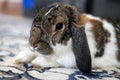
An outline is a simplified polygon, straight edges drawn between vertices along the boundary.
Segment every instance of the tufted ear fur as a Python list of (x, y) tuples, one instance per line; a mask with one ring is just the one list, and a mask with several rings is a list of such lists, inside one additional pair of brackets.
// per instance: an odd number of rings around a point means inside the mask
[(73, 50), (75, 55), (77, 67), (79, 68), (79, 70), (86, 74), (91, 72), (91, 58), (90, 51), (88, 45), (87, 38), (85, 32), (84, 27), (78, 28), (74, 26), (71, 26), (71, 32), (73, 43)]
[(79, 15), (80, 14), (76, 7), (73, 6), (68, 4), (65, 4), (64, 7), (66, 9), (64, 9), (66, 13), (67, 14), (70, 21), (71, 22), (77, 24), (78, 24), (80, 20)]

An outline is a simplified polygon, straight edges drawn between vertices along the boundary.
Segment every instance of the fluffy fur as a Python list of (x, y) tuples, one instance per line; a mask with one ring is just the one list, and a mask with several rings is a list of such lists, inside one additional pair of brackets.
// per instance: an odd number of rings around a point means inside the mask
[(118, 32), (117, 32), (120, 26), (119, 27), (117, 23), (117, 28), (110, 22), (104, 19), (97, 17), (91, 16), (93, 15), (83, 14), (79, 13), (77, 9), (74, 6), (61, 4), (60, 3), (56, 3), (41, 9), (34, 19), (31, 30), (30, 34), (30, 38), (29, 40), (32, 47), (35, 48), (37, 52), (28, 52), (19, 54), (16, 58), (16, 62), (31, 62), (33, 66), (48, 67), (68, 67), (72, 68), (76, 67), (84, 73), (88, 73), (91, 72), (91, 68), (98, 67), (104, 67), (112, 65), (120, 65), (119, 58), (120, 60), (120, 49), (119, 45), (120, 37), (119, 39), (120, 33)]

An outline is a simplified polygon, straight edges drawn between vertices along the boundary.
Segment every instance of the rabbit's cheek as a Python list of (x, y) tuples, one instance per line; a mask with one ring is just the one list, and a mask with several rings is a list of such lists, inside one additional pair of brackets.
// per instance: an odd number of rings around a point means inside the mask
[(40, 53), (45, 55), (52, 54), (53, 53), (53, 49), (48, 45), (50, 44), (43, 42), (39, 42), (41, 43), (37, 44), (36, 50)]
[(54, 35), (53, 36), (51, 40), (52, 40), (52, 44), (55, 45), (57, 43), (59, 43), (62, 36), (62, 32), (59, 32)]
[(29, 42), (31, 46), (35, 47), (36, 45), (40, 40), (41, 34), (41, 30), (39, 28), (33, 27), (30, 32), (30, 35)]

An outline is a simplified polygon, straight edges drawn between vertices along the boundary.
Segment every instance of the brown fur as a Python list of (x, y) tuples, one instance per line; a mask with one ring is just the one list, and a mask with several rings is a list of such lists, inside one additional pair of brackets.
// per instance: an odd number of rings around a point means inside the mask
[(78, 13), (80, 14), (78, 15), (79, 21), (76, 23), (74, 23), (75, 26), (81, 28), (82, 27), (86, 27), (82, 25), (84, 25), (91, 20), (88, 18), (83, 14)]
[(53, 50), (48, 43), (41, 41), (37, 44), (37, 51), (41, 53), (42, 54), (46, 55), (54, 53), (53, 52)]
[(102, 22), (101, 22), (97, 20), (91, 20), (89, 21), (93, 24), (92, 31), (94, 35), (97, 45), (96, 46), (98, 50), (96, 54), (95, 53), (95, 57), (99, 57), (103, 56), (104, 52), (104, 50), (105, 44), (109, 42), (110, 33), (103, 28), (103, 26)]
[(60, 39), (58, 38), (61, 38), (62, 34), (61, 36), (62, 32), (61, 31), (57, 32), (57, 33), (53, 35), (53, 42), (54, 46), (56, 44), (54, 42), (60, 43), (59, 42)]
[(31, 46), (36, 47), (36, 45), (40, 40), (41, 34), (40, 36), (41, 32), (40, 28), (38, 28), (35, 26), (31, 29), (30, 34), (30, 36), (29, 41)]

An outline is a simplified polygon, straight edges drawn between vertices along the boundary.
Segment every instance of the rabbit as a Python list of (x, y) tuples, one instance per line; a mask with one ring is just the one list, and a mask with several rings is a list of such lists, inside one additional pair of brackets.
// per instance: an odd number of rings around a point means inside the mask
[[(56, 3), (54, 3), (50, 5), (41, 9), (37, 14), (34, 19), (32, 25), (30, 32), (30, 36), (29, 41), (30, 44), (34, 50), (32, 53), (30, 52), (19, 54), (16, 59), (17, 62), (30, 62), (33, 66), (48, 67), (62, 67), (73, 68), (77, 68), (82, 72), (85, 74), (91, 73), (92, 69), (93, 68), (100, 67), (113, 66), (111, 65), (117, 66), (115, 65), (119, 66), (120, 64), (120, 22), (118, 21), (115, 23), (106, 19), (102, 19), (102, 18), (90, 15), (91, 14), (80, 13), (75, 6), (68, 4)], [(31, 57), (27, 56), (31, 55)]]

